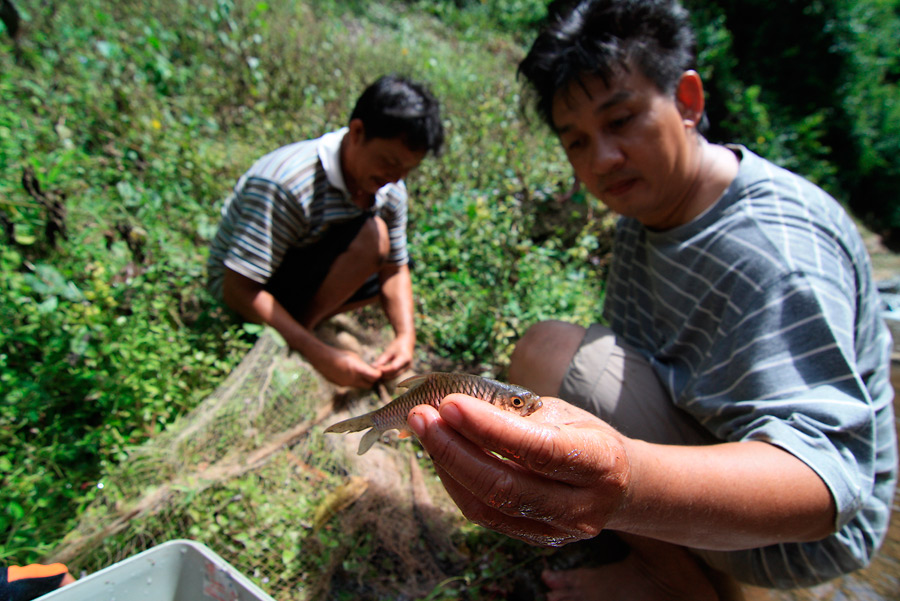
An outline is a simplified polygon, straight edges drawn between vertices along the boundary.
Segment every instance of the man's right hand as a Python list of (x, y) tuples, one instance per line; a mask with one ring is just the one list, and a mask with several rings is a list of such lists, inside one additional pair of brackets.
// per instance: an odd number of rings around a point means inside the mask
[(535, 545), (558, 546), (596, 536), (620, 510), (627, 500), (632, 469), (626, 439), (599, 418), (560, 399), (544, 396), (542, 408), (526, 418), (466, 395), (454, 394), (446, 397), (437, 409), (429, 405), (419, 405), (410, 412), (408, 422), (432, 460), (445, 488), (464, 515), (475, 523)]
[(331, 348), (328, 352), (312, 362), (314, 367), (327, 379), (335, 384), (369, 389), (382, 377), (382, 371), (369, 365), (358, 355), (350, 351)]

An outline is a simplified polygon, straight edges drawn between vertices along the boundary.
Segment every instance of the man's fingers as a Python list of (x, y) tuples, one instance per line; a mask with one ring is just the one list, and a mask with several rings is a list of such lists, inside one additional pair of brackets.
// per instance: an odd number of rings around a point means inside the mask
[(585, 538), (577, 533), (567, 533), (550, 523), (538, 521), (529, 517), (521, 517), (504, 513), (483, 503), (444, 470), (436, 465), (436, 471), (449, 495), (468, 519), (477, 524), (528, 543), (543, 546), (559, 546)]
[(594, 418), (590, 425), (596, 422), (597, 428), (585, 429), (578, 427), (568, 428), (518, 415), (465, 395), (449, 395), (442, 403), (439, 409), (441, 417), (454, 429), (461, 433), (477, 447), (498, 453), (514, 461), (529, 470), (553, 480), (577, 486), (588, 486), (597, 475), (597, 466), (607, 465), (616, 451), (607, 444), (618, 440), (608, 440), (602, 422)]
[(357, 381), (366, 385), (371, 386), (382, 377), (382, 370), (372, 366), (365, 362), (362, 358), (355, 354), (348, 352), (350, 367), (356, 374)]
[(411, 356), (388, 349), (379, 356), (371, 365), (375, 368), (380, 369), (383, 377), (389, 379), (395, 376), (400, 372), (408, 367), (411, 363)]
[(602, 422), (597, 429), (588, 422), (559, 427), (529, 420), (470, 397), (450, 394), (437, 409), (424, 405), (413, 408), (408, 423), (429, 453), (448, 492), (466, 516), (474, 522), (534, 544), (554, 546), (595, 536), (607, 521), (608, 513), (596, 509), (617, 506), (621, 501), (626, 472), (614, 461), (611, 470), (589, 458), (597, 455), (596, 445), (614, 447)]
[(481, 516), (480, 507), (471, 504), (474, 500), (500, 514), (544, 522), (558, 519), (559, 498), (579, 498), (582, 492), (565, 483), (549, 479), (519, 466), (514, 462), (489, 453), (472, 441), (462, 436), (439, 417), (433, 408), (421, 405), (413, 410), (409, 422), (430, 455), (436, 467), (453, 482), (454, 490), (459, 491), (457, 503), (467, 503), (466, 511)]

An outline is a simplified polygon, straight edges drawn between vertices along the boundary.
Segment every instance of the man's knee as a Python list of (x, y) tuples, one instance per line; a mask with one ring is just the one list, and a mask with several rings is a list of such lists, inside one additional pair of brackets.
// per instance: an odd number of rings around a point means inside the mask
[(571, 361), (584, 336), (585, 329), (577, 325), (561, 321), (543, 321), (532, 325), (518, 342), (511, 357), (509, 372), (509, 381), (529, 388), (538, 394), (554, 396), (558, 395), (559, 387)]
[(377, 216), (373, 216), (365, 221), (359, 232), (350, 245), (348, 249), (351, 253), (370, 258), (379, 266), (386, 261), (390, 251), (390, 239), (387, 226), (383, 219)]
[(563, 321), (549, 320), (533, 324), (525, 333), (516, 345), (512, 358), (512, 362), (521, 361), (527, 363), (532, 363), (536, 361), (542, 363), (546, 361), (548, 351), (557, 354), (563, 351), (571, 351), (567, 356), (561, 359), (568, 363), (584, 336), (585, 331), (583, 327)]

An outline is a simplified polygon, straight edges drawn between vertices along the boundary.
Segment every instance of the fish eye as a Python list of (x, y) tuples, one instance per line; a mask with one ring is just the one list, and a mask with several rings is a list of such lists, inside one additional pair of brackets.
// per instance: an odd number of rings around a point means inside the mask
[(511, 398), (511, 402), (514, 407), (519, 408), (523, 406), (524, 402), (522, 398), (518, 396), (515, 396)]

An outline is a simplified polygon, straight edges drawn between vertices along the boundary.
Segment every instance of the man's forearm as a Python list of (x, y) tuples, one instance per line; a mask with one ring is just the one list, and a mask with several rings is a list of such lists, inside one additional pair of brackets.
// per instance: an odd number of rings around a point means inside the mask
[(264, 323), (274, 328), (283, 337), (290, 348), (297, 351), (315, 366), (331, 349), (298, 322), (293, 317), (278, 301), (274, 296), (257, 283), (235, 273), (227, 272), (224, 288), (226, 304), (246, 319), (255, 323)]
[(411, 278), (408, 266), (404, 265), (392, 269), (388, 268), (383, 272), (381, 284), (381, 300), (386, 315), (397, 337), (407, 339), (412, 346), (415, 342), (414, 311)]
[(775, 543), (818, 540), (831, 534), (835, 526), (835, 508), (833, 499), (826, 485), (810, 467), (786, 451), (764, 442), (754, 441), (695, 447), (662, 446), (631, 440), (627, 446), (632, 470), (627, 500), (606, 526), (610, 528), (696, 548), (728, 550), (757, 547)]

